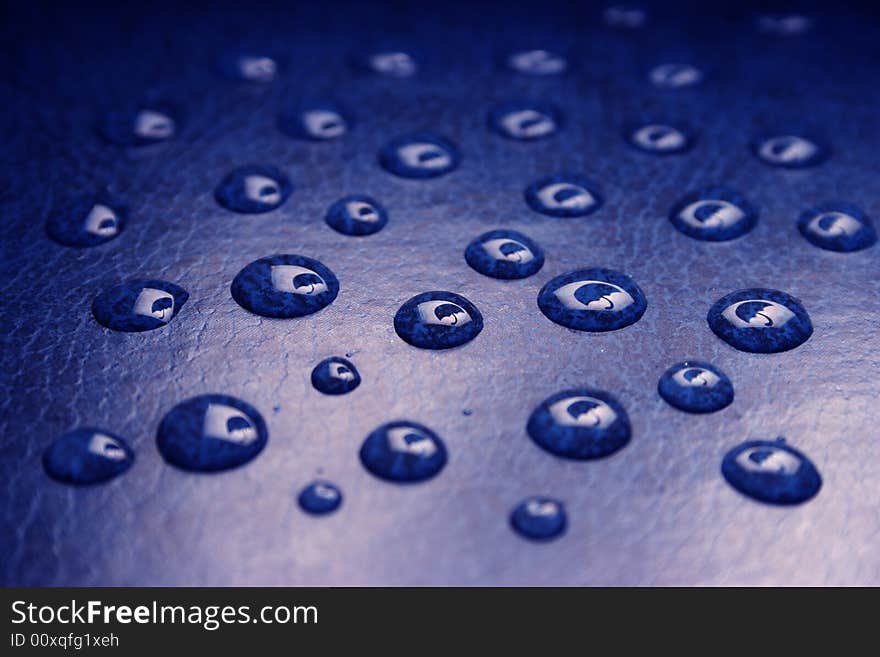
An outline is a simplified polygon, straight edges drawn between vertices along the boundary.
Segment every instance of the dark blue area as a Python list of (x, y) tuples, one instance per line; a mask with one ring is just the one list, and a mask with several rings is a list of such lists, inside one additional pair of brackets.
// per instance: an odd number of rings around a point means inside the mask
[(231, 286), (231, 294), (238, 304), (253, 313), (271, 318), (294, 318), (312, 314), (331, 304), (339, 292), (339, 281), (331, 270), (318, 261), (308, 257), (290, 254), (284, 254), (262, 258), (247, 265), (235, 277)]
[(98, 194), (82, 195), (64, 199), (54, 206), (45, 225), (50, 238), (63, 246), (80, 247), (93, 247), (115, 239), (124, 230), (128, 213), (127, 207), (120, 201), (106, 194)]
[(381, 148), (379, 155), (379, 161), (382, 167), (391, 173), (404, 178), (422, 179), (435, 178), (449, 173), (457, 168), (461, 160), (460, 150), (445, 137), (436, 134), (424, 132), (405, 135), (394, 139)]
[(722, 460), (721, 471), (728, 483), (740, 492), (759, 501), (780, 505), (800, 504), (814, 497), (822, 486), (822, 479), (814, 464), (802, 453), (780, 440), (774, 441), (755, 440), (745, 442), (730, 450)]
[(443, 291), (431, 291), (414, 296), (400, 307), (394, 317), (394, 328), (398, 336), (409, 344), (419, 348), (436, 350), (457, 347), (471, 341), (483, 330), (483, 317), (479, 310), (465, 297), (451, 292)]
[(564, 505), (558, 500), (547, 497), (530, 497), (523, 501), (514, 508), (510, 516), (510, 524), (517, 533), (528, 539), (538, 541), (549, 541), (557, 538), (564, 533), (567, 525), (567, 517)]
[(175, 318), (189, 298), (189, 294), (178, 285), (155, 279), (136, 279), (114, 286), (97, 295), (92, 304), (92, 314), (100, 324), (115, 331), (132, 332), (141, 332), (163, 327)]
[(743, 351), (757, 353), (777, 353), (794, 349), (809, 339), (814, 330), (809, 315), (799, 300), (784, 292), (762, 288), (753, 288), (730, 293), (717, 301), (710, 309), (707, 316), (708, 325), (716, 335), (735, 348)]
[(361, 462), (368, 471), (379, 478), (398, 483), (416, 483), (435, 477), (445, 466), (448, 458), (446, 446), (437, 434), (421, 424), (409, 421), (394, 421), (381, 426), (369, 434), (362, 444), (359, 454)]
[(225, 176), (216, 188), (214, 193), (216, 201), (225, 208), (234, 212), (248, 214), (257, 214), (271, 211), (282, 205), (293, 191), (293, 187), (287, 175), (277, 167), (270, 165), (245, 165), (235, 169)]
[(869, 248), (877, 242), (877, 233), (872, 221), (865, 212), (853, 204), (841, 202), (830, 202), (820, 204), (803, 212), (798, 219), (797, 226), (801, 234), (813, 245), (826, 250), (847, 253)]
[(715, 242), (731, 240), (743, 236), (754, 228), (758, 220), (758, 211), (742, 194), (729, 188), (715, 185), (687, 194), (672, 207), (669, 214), (669, 219), (677, 230), (686, 235), (698, 240)]
[(531, 276), (538, 272), (544, 264), (544, 253), (538, 244), (520, 232), (502, 229), (485, 232), (471, 242), (465, 250), (465, 259), (473, 269), (486, 276), (499, 279), (519, 279)]
[(328, 225), (339, 233), (351, 236), (365, 236), (379, 232), (386, 224), (388, 220), (388, 214), (384, 207), (371, 197), (363, 194), (354, 194), (342, 198), (332, 204), (328, 209), (325, 220)]
[(671, 366), (660, 378), (658, 384), (658, 392), (669, 404), (683, 411), (694, 413), (711, 413), (722, 409), (731, 404), (734, 398), (734, 389), (729, 377), (716, 367), (708, 363), (700, 361), (684, 361)]
[(298, 497), (298, 503), (303, 510), (308, 513), (314, 515), (323, 515), (331, 513), (337, 510), (343, 502), (343, 495), (341, 491), (335, 484), (325, 481), (315, 481), (306, 486), (301, 492)]
[(538, 306), (547, 318), (560, 325), (580, 331), (601, 332), (617, 330), (628, 326), (638, 321), (647, 309), (647, 301), (642, 291), (630, 277), (622, 273), (600, 268), (592, 268), (574, 271), (554, 278), (544, 285), (538, 296)]
[(324, 394), (333, 395), (341, 395), (353, 391), (361, 384), (361, 376), (352, 362), (340, 357), (331, 357), (322, 361), (312, 370), (311, 379), (313, 387)]
[(43, 454), (43, 465), (46, 472), (51, 478), (63, 483), (81, 485), (87, 485), (105, 482), (127, 471), (134, 464), (135, 454), (123, 439), (104, 430), (92, 428), (79, 428), (64, 434), (53, 441)]
[(166, 414), (159, 425), (156, 441), (159, 451), (167, 462), (181, 469), (196, 472), (213, 472), (226, 470), (240, 466), (254, 459), (264, 448), (268, 439), (267, 427), (260, 413), (248, 403), (234, 397), (218, 394), (209, 394), (195, 397), (179, 403)]
[(536, 212), (550, 216), (566, 218), (587, 216), (598, 210), (603, 205), (603, 197), (597, 185), (591, 181), (576, 174), (560, 173), (539, 179), (528, 186), (524, 192), (526, 203)]

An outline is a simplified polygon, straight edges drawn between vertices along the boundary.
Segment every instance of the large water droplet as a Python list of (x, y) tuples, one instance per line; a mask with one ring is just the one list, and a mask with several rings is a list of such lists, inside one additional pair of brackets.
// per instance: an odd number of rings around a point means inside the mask
[(501, 229), (484, 233), (470, 243), (465, 252), (465, 259), (472, 268), (483, 275), (499, 279), (520, 279), (533, 275), (541, 269), (544, 263), (544, 254), (542, 249), (528, 237), (516, 231)]
[(542, 288), (538, 296), (538, 304), (542, 312), (552, 321), (563, 326), (580, 331), (601, 332), (615, 330), (631, 325), (640, 319), (647, 307), (647, 302), (642, 291), (630, 277), (618, 272), (601, 268), (589, 268), (575, 271), (553, 278)]
[(506, 59), (507, 66), (512, 70), (518, 73), (534, 76), (543, 76), (558, 75), (564, 73), (568, 66), (567, 59), (562, 55), (543, 49), (533, 49), (513, 52)]
[(567, 525), (567, 517), (565, 508), (562, 502), (552, 498), (540, 496), (534, 496), (524, 500), (513, 509), (510, 516), (510, 524), (515, 531), (525, 538), (537, 541), (550, 541), (563, 534)]
[(527, 204), (535, 211), (546, 215), (565, 218), (587, 216), (600, 208), (603, 202), (602, 196), (595, 184), (579, 175), (561, 173), (540, 179), (527, 187), (524, 193)]
[(786, 351), (802, 345), (811, 335), (814, 330), (808, 313), (798, 300), (784, 292), (771, 289), (753, 288), (733, 292), (721, 298), (709, 310), (707, 320), (712, 331), (730, 345), (742, 351), (757, 353), (773, 353)]
[(312, 385), (320, 392), (330, 395), (341, 395), (352, 391), (360, 385), (361, 378), (357, 369), (350, 361), (339, 357), (330, 357), (320, 362), (312, 371), (311, 378)]
[(100, 293), (93, 301), (92, 310), (95, 319), (102, 325), (112, 330), (128, 332), (141, 332), (162, 327), (169, 323), (179, 312), (190, 296), (182, 287), (161, 280), (147, 279), (140, 279), (122, 283)]
[(101, 124), (100, 131), (104, 138), (117, 145), (126, 147), (145, 146), (166, 141), (174, 137), (178, 130), (179, 118), (179, 112), (166, 103), (154, 103), (108, 113)]
[(157, 447), (167, 462), (186, 470), (205, 472), (225, 470), (239, 466), (255, 458), (264, 448), (268, 439), (268, 432), (264, 421), (259, 412), (247, 403), (230, 396), (218, 394), (196, 396), (180, 403), (165, 415), (160, 424), (157, 435)]
[(629, 442), (631, 431), (628, 415), (619, 402), (607, 392), (588, 388), (561, 391), (548, 398), (535, 409), (528, 420), (527, 431), (532, 440), (545, 450), (562, 457), (583, 460), (605, 457), (619, 450)]
[(279, 117), (279, 128), (286, 134), (292, 137), (312, 141), (326, 141), (336, 139), (345, 135), (349, 130), (350, 122), (341, 108), (334, 103), (328, 102), (302, 104), (288, 110)]
[(429, 479), (437, 475), (447, 463), (447, 451), (443, 442), (433, 431), (418, 423), (407, 421), (396, 421), (382, 425), (367, 436), (360, 450), (360, 458), (366, 469), (376, 476), (386, 480), (403, 483), (417, 482)]
[(127, 210), (124, 205), (105, 194), (80, 196), (53, 208), (46, 225), (48, 235), (54, 241), (64, 246), (79, 247), (90, 247), (99, 245), (116, 238), (124, 228), (127, 217)]
[(219, 65), (220, 71), (226, 76), (235, 80), (258, 83), (268, 83), (274, 80), (278, 72), (278, 62), (269, 55), (251, 52), (244, 53), (240, 52), (231, 52), (220, 58)]
[(694, 136), (691, 130), (681, 125), (677, 126), (666, 123), (650, 121), (631, 124), (624, 129), (624, 136), (629, 144), (642, 151), (657, 155), (667, 155), (685, 152), (693, 145)]
[(783, 134), (758, 138), (752, 142), (751, 146), (754, 153), (764, 163), (777, 167), (796, 169), (815, 166), (826, 160), (830, 153), (830, 149), (818, 139), (800, 135)]
[(122, 438), (100, 429), (88, 428), (79, 428), (56, 438), (43, 454), (43, 465), (48, 475), (59, 482), (72, 484), (85, 485), (103, 482), (122, 474), (131, 467), (135, 459), (134, 453)]
[(800, 232), (811, 244), (823, 249), (839, 252), (851, 252), (868, 248), (877, 242), (877, 234), (872, 222), (866, 213), (856, 206), (848, 203), (834, 202), (821, 204), (802, 213), (796, 223)]
[(384, 207), (371, 197), (363, 194), (356, 194), (344, 197), (335, 202), (329, 207), (325, 219), (326, 223), (336, 231), (349, 236), (367, 236), (378, 232), (387, 224), (388, 216)]
[(293, 191), (293, 187), (288, 177), (279, 168), (269, 165), (246, 165), (235, 169), (226, 176), (216, 188), (214, 193), (216, 201), (223, 207), (234, 212), (248, 214), (264, 213), (276, 209), (284, 203)]
[(339, 508), (343, 500), (343, 495), (339, 488), (335, 485), (326, 481), (316, 481), (311, 483), (303, 489), (298, 497), (298, 502), (301, 508), (306, 512), (313, 515), (322, 515), (331, 513)]
[(429, 133), (418, 133), (398, 137), (387, 144), (380, 150), (379, 159), (381, 166), (391, 173), (402, 177), (419, 179), (439, 177), (452, 171), (460, 164), (461, 156), (456, 146), (444, 137)]
[(702, 241), (724, 241), (734, 239), (747, 233), (755, 227), (758, 219), (758, 212), (744, 196), (734, 190), (721, 186), (712, 186), (687, 195), (675, 204), (670, 211), (669, 218), (674, 227), (683, 234)]
[(720, 410), (732, 403), (734, 396), (733, 386), (728, 376), (712, 365), (701, 361), (685, 361), (671, 366), (661, 377), (658, 384), (658, 392), (669, 404), (683, 411), (694, 413), (708, 413)]
[(743, 494), (763, 502), (782, 505), (798, 504), (808, 500), (817, 494), (822, 484), (821, 476), (812, 462), (802, 453), (786, 444), (782, 440), (772, 441), (753, 440), (745, 442), (729, 451), (722, 460), (721, 471), (728, 483)]
[(693, 86), (702, 82), (704, 75), (700, 69), (692, 65), (676, 63), (664, 63), (653, 68), (649, 74), (649, 78), (653, 85), (659, 88), (666, 89), (679, 89)]
[(445, 349), (459, 346), (475, 338), (483, 329), (483, 318), (478, 309), (466, 298), (454, 293), (443, 291), (431, 291), (414, 296), (401, 306), (394, 317), (394, 327), (396, 332), (403, 340), (416, 347), (427, 349)]
[(312, 314), (331, 304), (338, 294), (340, 284), (332, 271), (317, 260), (298, 255), (284, 254), (261, 258), (249, 264), (238, 273), (232, 282), (231, 290), (234, 300), (245, 309), (262, 316), (277, 318), (293, 318)]
[(496, 107), (489, 113), (488, 120), (489, 128), (497, 134), (510, 139), (529, 141), (548, 137), (556, 133), (562, 125), (562, 114), (556, 107), (542, 103), (509, 103)]

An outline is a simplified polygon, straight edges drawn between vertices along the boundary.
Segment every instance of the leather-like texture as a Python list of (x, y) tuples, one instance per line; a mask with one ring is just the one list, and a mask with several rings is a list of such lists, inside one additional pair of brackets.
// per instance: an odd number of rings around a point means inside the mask
[[(880, 221), (878, 24), (871, 14), (808, 7), (817, 20), (810, 34), (785, 38), (758, 33), (749, 10), (699, 18), (699, 4), (660, 4), (643, 30), (609, 30), (594, 7), (575, 14), (544, 2), (533, 8), (481, 3), (194, 9), (162, 6), (63, 10), (20, 4), (3, 23), (2, 300), (0, 579), (5, 585), (880, 584), (880, 434), (877, 423), (880, 365), (880, 250), (843, 254), (817, 249), (797, 232), (799, 213), (828, 199), (852, 202)], [(199, 475), (165, 464), (155, 445), (161, 417), (182, 400), (205, 393), (230, 394), (256, 407), (268, 422), (269, 442), (257, 459), (234, 471)], [(584, 387), (606, 389), (625, 406), (632, 424), (631, 443), (608, 458), (586, 462), (562, 460), (540, 449), (526, 434), (527, 417), (542, 400), (561, 390)], [(279, 321), (248, 313), (230, 297), (232, 277), (250, 261), (276, 253), (297, 253), (322, 261), (340, 278), (340, 293), (332, 305), (308, 317)], [(603, 334), (571, 331), (546, 319), (537, 307), (537, 291), (554, 276), (588, 266), (626, 272), (644, 292), (649, 305), (640, 322)], [(780, 354), (744, 354), (716, 338), (705, 321), (709, 306), (728, 292), (752, 286), (784, 290), (804, 302), (816, 330), (804, 345)], [(742, 441), (781, 436), (810, 457), (824, 478), (820, 494), (803, 505), (783, 509), (738, 494), (719, 474), (723, 454)], [(385, 483), (366, 471), (357, 457), (361, 442), (373, 429), (396, 418), (419, 422), (439, 433), (450, 457), (440, 475), (414, 486)], [(77, 426), (98, 426), (125, 438), (138, 455), (131, 470), (107, 484), (80, 489), (51, 481), (41, 467), (41, 454), (54, 438)], [(484, 315), (484, 331), (459, 349), (417, 350), (395, 335), (392, 317), (405, 300), (427, 290), (451, 290), (471, 300)], [(155, 278), (181, 285), (191, 297), (168, 326), (143, 333), (114, 333), (96, 322), (89, 307), (99, 291), (131, 278)], [(686, 193), (715, 183), (741, 191), (761, 212), (756, 228), (740, 239), (713, 244), (690, 239), (669, 224), (668, 209)], [(55, 203), (103, 188), (128, 206), (127, 224), (118, 238), (88, 250), (63, 247), (47, 239), (45, 224)], [(671, 364), (690, 358), (711, 362), (731, 377), (737, 399), (718, 413), (693, 416), (670, 407), (657, 393), (657, 380)], [(503, 281), (482, 276), (465, 264), (464, 249), (476, 235), (501, 227), (521, 231), (544, 248), (547, 263), (530, 279)], [(147, 98), (181, 108), (180, 135), (168, 144), (129, 150), (104, 141), (97, 131), (102, 114)], [(295, 190), (282, 207), (262, 215), (235, 214), (216, 205), (213, 189), (233, 168), (250, 163), (275, 165), (288, 174)], [(422, 131), (440, 134), (456, 143), (463, 157), (455, 171), (430, 181), (398, 178), (379, 167), (378, 150), (396, 136)], [(587, 218), (561, 219), (538, 214), (525, 204), (522, 190), (542, 176), (576, 171), (601, 185), (605, 205)], [(801, 126), (828, 139), (833, 154), (817, 168), (784, 171), (759, 162), (748, 147), (757, 134)], [(564, 113), (563, 129), (546, 140), (518, 143), (487, 130), (487, 114), (495, 105), (520, 98), (552, 103)], [(281, 134), (276, 123), (286, 103), (326, 97), (352, 113), (350, 134), (323, 144)], [(570, 525), (560, 540), (539, 545), (516, 536), (507, 524), (510, 510), (530, 494), (563, 500)], [(625, 143), (622, 127), (644, 115), (668, 117), (697, 131), (697, 143), (684, 154), (656, 158)], [(346, 237), (325, 225), (325, 211), (337, 198), (367, 193), (388, 209), (388, 225), (372, 237)], [(280, 57), (279, 79), (267, 86), (233, 82), (216, 72), (223, 52), (248, 46)], [(412, 49), (423, 66), (413, 79), (371, 77), (350, 64), (362, 48), (389, 43)], [(503, 53), (522, 47), (549, 47), (571, 56), (569, 74), (533, 79), (498, 68)], [(348, 355), (364, 379), (353, 393), (325, 396), (310, 386), (310, 372), (323, 358)], [(677, 91), (656, 89), (646, 80), (649, 67), (668, 60), (692, 62), (708, 71), (703, 85)], [(346, 498), (338, 512), (318, 519), (298, 509), (297, 492), (317, 477), (336, 483)]]

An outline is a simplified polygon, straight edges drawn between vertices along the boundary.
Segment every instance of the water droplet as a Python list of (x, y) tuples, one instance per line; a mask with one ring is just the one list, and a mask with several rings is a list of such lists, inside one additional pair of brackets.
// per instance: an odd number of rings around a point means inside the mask
[(344, 197), (335, 202), (329, 207), (325, 219), (326, 223), (336, 231), (349, 236), (365, 236), (379, 232), (386, 224), (388, 220), (387, 210), (372, 197), (361, 194), (356, 194)]
[(643, 27), (647, 21), (647, 12), (640, 7), (618, 5), (614, 5), (605, 9), (603, 13), (604, 22), (610, 27), (630, 29), (635, 29)]
[(701, 361), (685, 361), (674, 365), (664, 372), (658, 383), (658, 391), (661, 397), (674, 407), (687, 412), (696, 413), (708, 413), (720, 410), (732, 403), (734, 396), (733, 386), (727, 375), (712, 365)]
[(483, 275), (499, 279), (520, 279), (533, 275), (541, 269), (544, 263), (544, 254), (542, 249), (528, 237), (516, 231), (501, 229), (484, 233), (469, 244), (465, 252), (465, 259), (472, 268)]
[(394, 317), (394, 328), (399, 337), (413, 346), (426, 349), (445, 349), (459, 346), (473, 340), (483, 329), (483, 318), (478, 309), (466, 298), (454, 293), (443, 291), (431, 291), (414, 296), (401, 306)]
[(227, 395), (209, 394), (191, 398), (175, 406), (161, 421), (157, 435), (157, 447), (167, 462), (185, 470), (204, 472), (227, 470), (248, 463), (262, 451), (268, 441), (268, 432), (264, 420), (257, 410), (245, 402)]
[(628, 415), (619, 402), (607, 392), (588, 388), (560, 391), (542, 402), (533, 412), (528, 420), (527, 431), (534, 442), (547, 451), (562, 457), (581, 460), (601, 458), (616, 452), (630, 442), (631, 430)]
[(188, 293), (182, 288), (174, 284), (158, 280), (148, 279), (138, 279), (119, 284), (100, 293), (93, 301), (92, 310), (95, 319), (102, 325), (115, 331), (136, 332), (151, 330), (165, 326), (178, 314), (189, 297)]
[(417, 482), (429, 479), (437, 475), (447, 463), (447, 451), (443, 442), (433, 431), (418, 423), (407, 421), (396, 421), (382, 425), (367, 436), (360, 450), (360, 458), (365, 468), (377, 477), (391, 481), (403, 483)]
[(337, 357), (331, 357), (320, 362), (313, 370), (311, 374), (312, 385), (320, 392), (330, 395), (341, 395), (352, 391), (360, 385), (361, 378), (357, 369), (350, 361)]
[(714, 242), (731, 240), (746, 234), (754, 228), (758, 219), (758, 213), (754, 206), (741, 194), (731, 189), (721, 186), (712, 186), (687, 195), (675, 204), (670, 211), (669, 218), (675, 228), (680, 232), (695, 239)]
[(512, 510), (510, 517), (510, 524), (517, 533), (527, 539), (538, 541), (550, 541), (563, 534), (567, 525), (567, 516), (563, 503), (552, 498), (539, 496), (526, 498)]
[(157, 103), (111, 112), (104, 117), (100, 131), (104, 138), (116, 145), (125, 147), (144, 146), (166, 141), (174, 137), (178, 129), (179, 113), (169, 105), (164, 103)]
[(298, 498), (298, 502), (301, 508), (306, 512), (313, 515), (322, 515), (331, 513), (339, 508), (343, 500), (343, 495), (339, 488), (335, 485), (326, 481), (316, 481), (311, 483), (302, 490)]
[(50, 238), (61, 245), (75, 247), (90, 247), (99, 245), (116, 238), (124, 228), (127, 218), (127, 208), (119, 202), (105, 195), (88, 195), (78, 197), (55, 207), (49, 216), (46, 227)]
[(412, 77), (417, 74), (419, 67), (418, 62), (414, 56), (402, 50), (382, 50), (369, 53), (357, 61), (359, 65), (367, 71), (387, 77), (400, 79)]
[(529, 141), (549, 137), (556, 133), (562, 125), (562, 113), (553, 106), (542, 103), (509, 103), (495, 108), (489, 113), (488, 124), (490, 129), (501, 136), (511, 139)]
[(603, 268), (590, 268), (575, 271), (552, 278), (541, 290), (538, 297), (538, 304), (542, 312), (552, 321), (563, 326), (580, 331), (601, 332), (615, 330), (628, 326), (639, 320), (646, 310), (647, 302), (643, 293), (633, 280), (624, 274)]
[(323, 103), (300, 104), (284, 113), (279, 118), (279, 127), (281, 131), (289, 136), (310, 141), (328, 141), (342, 137), (349, 131), (350, 123), (342, 109), (334, 103), (322, 102)]
[(216, 201), (223, 207), (234, 212), (246, 214), (256, 214), (268, 212), (277, 208), (283, 204), (294, 190), (288, 177), (279, 168), (269, 165), (247, 165), (236, 168), (225, 177), (214, 191)]
[(587, 216), (600, 208), (603, 202), (602, 196), (595, 184), (583, 177), (576, 175), (562, 173), (543, 178), (529, 185), (524, 192), (526, 201), (533, 210), (546, 215), (565, 218)]
[(721, 467), (722, 474), (730, 485), (745, 495), (763, 502), (782, 505), (798, 504), (808, 500), (817, 494), (822, 484), (821, 476), (812, 462), (803, 454), (780, 440), (772, 441), (753, 440), (745, 442), (729, 451), (724, 457)]
[(813, 25), (813, 19), (807, 16), (796, 14), (766, 14), (758, 17), (757, 24), (759, 31), (776, 36), (794, 36), (803, 34), (809, 31)]
[(838, 202), (820, 204), (802, 213), (797, 224), (800, 233), (812, 244), (823, 249), (839, 252), (851, 252), (868, 248), (877, 242), (877, 233), (870, 218), (859, 208), (851, 204)]
[(464, 409), (463, 411), (463, 415), (466, 416), (471, 416), (473, 413), (472, 409)]
[(543, 76), (558, 75), (564, 73), (568, 66), (568, 62), (564, 56), (542, 49), (534, 49), (514, 52), (509, 55), (506, 60), (507, 66), (512, 70), (518, 73), (535, 76)]
[(649, 121), (629, 125), (624, 131), (624, 136), (629, 144), (642, 151), (658, 155), (678, 154), (687, 151), (693, 144), (694, 138), (693, 134), (689, 129), (682, 126), (676, 126), (666, 123)]
[(312, 314), (331, 304), (339, 292), (339, 283), (332, 271), (317, 260), (298, 255), (285, 254), (261, 258), (247, 265), (234, 278), (231, 288), (233, 298), (242, 307), (258, 315), (275, 318), (294, 318)]
[(665, 63), (655, 67), (650, 71), (649, 79), (656, 87), (664, 89), (678, 89), (693, 86), (698, 84), (703, 80), (704, 76), (703, 72), (698, 68), (692, 65), (677, 63)]
[(724, 296), (710, 308), (707, 318), (710, 328), (716, 335), (735, 348), (743, 351), (755, 353), (775, 353), (790, 350), (801, 345), (811, 336), (813, 329), (810, 318), (800, 301), (784, 292), (772, 289), (755, 288), (736, 291)]
[(402, 177), (420, 179), (437, 177), (453, 171), (459, 164), (461, 157), (457, 147), (451, 142), (443, 137), (428, 133), (419, 133), (399, 137), (391, 141), (380, 150), (379, 159), (381, 166), (391, 173)]
[(829, 148), (817, 139), (796, 135), (784, 134), (764, 137), (754, 140), (751, 145), (753, 152), (761, 161), (772, 166), (795, 169), (812, 167), (822, 163), (830, 154)]
[(83, 485), (105, 482), (127, 471), (135, 461), (135, 454), (122, 438), (100, 429), (90, 428), (79, 428), (56, 438), (43, 454), (43, 466), (48, 475), (55, 480), (64, 483)]
[(228, 53), (220, 59), (219, 66), (222, 73), (231, 79), (257, 83), (268, 83), (275, 80), (278, 70), (278, 64), (276, 60), (266, 54), (252, 53)]

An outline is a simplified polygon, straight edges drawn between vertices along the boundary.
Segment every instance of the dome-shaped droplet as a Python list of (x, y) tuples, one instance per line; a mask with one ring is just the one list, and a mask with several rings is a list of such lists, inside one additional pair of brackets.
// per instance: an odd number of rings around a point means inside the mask
[(179, 112), (166, 103), (154, 103), (141, 105), (126, 109), (110, 112), (105, 115), (100, 127), (100, 131), (104, 138), (116, 145), (126, 147), (146, 146), (170, 140), (177, 134), (179, 127)]
[(392, 174), (406, 178), (422, 179), (438, 177), (453, 171), (459, 164), (461, 157), (457, 147), (446, 138), (428, 133), (417, 133), (396, 138), (384, 146), (379, 152), (379, 161), (382, 167)]
[(647, 11), (641, 7), (629, 5), (613, 5), (606, 8), (603, 12), (603, 17), (605, 24), (611, 27), (622, 29), (637, 29), (642, 27), (646, 24), (648, 17)]
[(135, 459), (134, 453), (122, 438), (100, 429), (88, 428), (80, 428), (69, 432), (55, 439), (43, 454), (44, 469), (51, 478), (63, 483), (82, 485), (94, 484), (109, 480), (127, 471), (132, 465)]
[(546, 215), (565, 218), (587, 216), (600, 208), (603, 202), (603, 198), (597, 186), (592, 182), (581, 176), (570, 174), (556, 174), (541, 179), (528, 186), (524, 193), (527, 204), (535, 211)]
[(712, 331), (730, 345), (742, 351), (757, 353), (773, 353), (786, 351), (802, 345), (812, 335), (813, 327), (808, 313), (799, 301), (785, 292), (762, 288), (753, 288), (733, 292), (721, 298), (709, 310), (707, 320)]
[(589, 268), (575, 271), (552, 278), (541, 290), (538, 297), (539, 308), (550, 320), (565, 327), (581, 331), (600, 332), (616, 330), (631, 325), (639, 320), (647, 308), (647, 302), (642, 291), (630, 277), (618, 272), (601, 268)]
[(368, 72), (385, 77), (403, 79), (413, 77), (418, 73), (419, 67), (418, 61), (414, 55), (403, 50), (395, 49), (381, 49), (366, 53), (356, 59), (358, 67)]
[(821, 204), (802, 213), (797, 222), (798, 230), (813, 245), (826, 250), (841, 252), (855, 252), (869, 247), (877, 243), (877, 234), (872, 222), (866, 213), (856, 206), (848, 203), (833, 202)]
[(386, 224), (388, 220), (388, 214), (384, 207), (377, 201), (371, 197), (363, 194), (357, 194), (344, 197), (333, 203), (328, 209), (325, 220), (328, 225), (339, 233), (351, 236), (365, 236), (379, 232)]
[(538, 272), (544, 264), (544, 254), (542, 249), (528, 237), (516, 231), (501, 229), (484, 233), (471, 242), (465, 250), (465, 260), (476, 271), (486, 276), (499, 279), (519, 279), (528, 277)]
[(365, 468), (379, 478), (400, 483), (412, 483), (429, 479), (437, 475), (447, 463), (447, 451), (443, 442), (433, 431), (418, 423), (407, 421), (395, 421), (381, 426), (368, 435), (361, 447), (359, 455)]
[(649, 78), (653, 85), (662, 89), (680, 89), (693, 86), (698, 84), (703, 81), (704, 76), (703, 72), (695, 66), (689, 64), (673, 63), (665, 63), (657, 66), (652, 69), (649, 74)]
[(279, 128), (287, 135), (296, 138), (311, 141), (330, 141), (344, 136), (349, 130), (351, 123), (342, 109), (334, 103), (323, 102), (317, 103), (301, 104), (291, 108), (281, 114), (279, 118)]
[(413, 346), (426, 349), (445, 349), (459, 346), (473, 340), (483, 329), (483, 318), (478, 309), (466, 298), (454, 293), (443, 291), (432, 291), (420, 294), (410, 299), (399, 308), (394, 319), (394, 328), (399, 337)]
[(699, 361), (684, 361), (671, 366), (661, 377), (658, 383), (658, 392), (669, 404), (683, 411), (694, 413), (710, 413), (723, 409), (734, 400), (734, 390), (730, 379), (720, 370), (711, 364)]
[(343, 499), (342, 491), (335, 485), (326, 481), (316, 481), (311, 483), (302, 490), (298, 497), (299, 506), (306, 512), (313, 515), (323, 515), (331, 513), (338, 509), (342, 503)]
[(527, 539), (538, 541), (550, 541), (563, 534), (567, 525), (567, 518), (565, 508), (562, 502), (552, 498), (540, 496), (536, 496), (525, 499), (512, 510), (510, 517), (510, 524), (517, 533)]
[(669, 218), (674, 227), (680, 232), (692, 238), (704, 241), (725, 241), (737, 238), (751, 231), (757, 223), (758, 213), (754, 206), (741, 194), (729, 188), (721, 186), (711, 186), (686, 195), (671, 208)]
[(294, 318), (312, 314), (331, 304), (339, 292), (339, 282), (331, 270), (318, 261), (304, 256), (287, 254), (261, 258), (247, 265), (235, 277), (231, 286), (232, 297), (240, 306), (258, 315), (276, 318)]
[(278, 61), (268, 54), (255, 52), (231, 52), (222, 56), (219, 61), (219, 67), (221, 72), (230, 79), (248, 82), (265, 84), (274, 81), (278, 73)]
[(789, 134), (779, 134), (759, 138), (753, 141), (751, 145), (752, 151), (762, 162), (775, 167), (795, 169), (806, 168), (815, 166), (826, 160), (831, 152), (828, 146), (818, 139), (801, 135)]
[(563, 74), (568, 67), (568, 61), (563, 55), (544, 49), (531, 49), (512, 52), (506, 58), (505, 63), (513, 72), (533, 76), (549, 76)]
[(234, 212), (248, 214), (256, 214), (268, 212), (277, 208), (283, 204), (294, 190), (288, 177), (279, 168), (269, 165), (246, 165), (235, 169), (222, 180), (215, 190), (214, 195), (217, 202), (223, 207)]
[(340, 357), (330, 357), (320, 362), (313, 370), (311, 374), (311, 380), (313, 387), (324, 394), (333, 395), (341, 395), (352, 391), (360, 385), (361, 381), (360, 374), (352, 362)]
[(211, 394), (195, 397), (182, 402), (169, 411), (161, 421), (157, 435), (157, 447), (167, 462), (185, 470), (205, 472), (227, 470), (251, 461), (262, 451), (268, 441), (268, 432), (264, 420), (257, 410), (245, 402), (227, 395)]
[(79, 247), (93, 247), (115, 239), (124, 229), (127, 218), (127, 208), (120, 202), (105, 195), (86, 195), (65, 201), (52, 209), (46, 225), (48, 235), (54, 241), (64, 246)]
[(822, 484), (821, 476), (813, 463), (801, 452), (789, 446), (782, 440), (772, 441), (754, 440), (745, 442), (729, 451), (724, 457), (721, 467), (722, 474), (730, 485), (740, 492), (754, 499), (771, 504), (790, 505), (805, 502), (817, 494)]
[(694, 136), (691, 130), (681, 125), (676, 126), (668, 123), (653, 121), (647, 121), (630, 124), (624, 130), (624, 137), (630, 145), (642, 151), (656, 155), (668, 155), (681, 153), (687, 151), (693, 145)]
[(126, 282), (112, 287), (98, 294), (92, 303), (92, 311), (95, 318), (100, 324), (115, 331), (132, 332), (140, 332), (163, 327), (175, 317), (189, 298), (188, 293), (182, 288), (174, 284), (159, 280), (149, 279), (139, 279)]
[(558, 131), (562, 124), (562, 113), (553, 106), (542, 103), (522, 102), (505, 104), (496, 107), (489, 113), (488, 124), (490, 129), (501, 136), (514, 140), (529, 141), (550, 137)]

